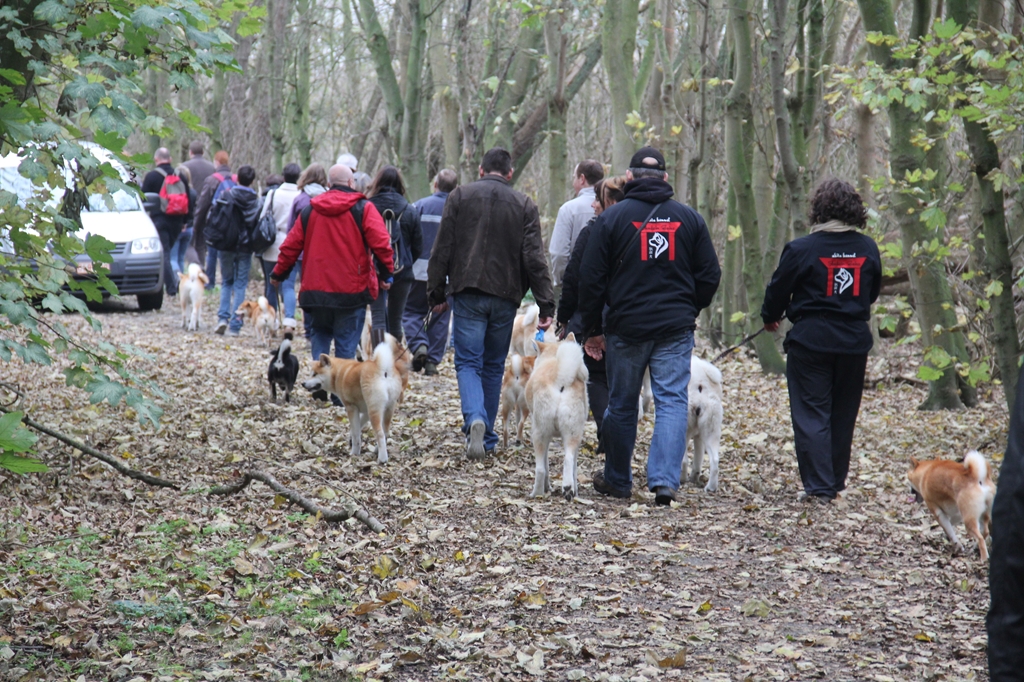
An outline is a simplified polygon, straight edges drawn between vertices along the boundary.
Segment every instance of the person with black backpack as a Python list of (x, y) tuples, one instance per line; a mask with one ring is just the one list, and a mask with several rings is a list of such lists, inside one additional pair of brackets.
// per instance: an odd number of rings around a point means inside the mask
[(261, 199), (252, 186), (256, 176), (255, 169), (245, 164), (237, 171), (238, 184), (220, 195), (210, 208), (205, 228), (205, 237), (209, 246), (218, 250), (222, 279), (221, 296), (216, 334), (223, 335), (226, 331), (231, 336), (238, 336), (243, 325), (243, 318), (234, 314), (245, 298), (253, 252), (253, 234), (256, 228), (261, 208)]
[(405, 186), (399, 169), (391, 165), (386, 165), (378, 172), (368, 192), (369, 201), (375, 206), (382, 217), (389, 233), (395, 262), (393, 283), (371, 306), (374, 330), (379, 334), (381, 329), (385, 329), (401, 342), (403, 335), (402, 321), (410, 289), (415, 281), (412, 264), (421, 256), (423, 241), (419, 213), (405, 198)]
[(198, 192), (197, 206), (194, 214), (192, 243), (200, 260), (200, 264), (205, 264), (204, 272), (210, 280), (206, 287), (209, 291), (214, 288), (216, 279), (217, 252), (215, 248), (208, 248), (205, 232), (205, 227), (211, 208), (219, 196), (237, 184), (237, 177), (232, 175), (228, 152), (220, 149), (214, 156), (215, 170), (205, 178)]
[(177, 294), (178, 279), (174, 274), (171, 262), (171, 251), (183, 229), (190, 211), (189, 186), (186, 179), (177, 175), (171, 161), (169, 149), (161, 147), (154, 154), (155, 168), (144, 177), (141, 189), (143, 193), (159, 194), (159, 201), (149, 213), (159, 235), (163, 250), (163, 276), (166, 295), (173, 296)]

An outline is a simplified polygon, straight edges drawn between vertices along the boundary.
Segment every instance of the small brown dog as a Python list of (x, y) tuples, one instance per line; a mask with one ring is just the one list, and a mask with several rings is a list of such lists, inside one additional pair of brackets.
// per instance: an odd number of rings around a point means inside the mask
[(258, 301), (245, 300), (234, 313), (247, 318), (254, 328), (258, 342), (266, 344), (271, 342), (276, 331), (276, 309), (271, 305), (265, 296), (260, 296)]
[(954, 524), (964, 523), (968, 533), (978, 541), (980, 556), (983, 561), (988, 561), (988, 552), (985, 539), (988, 534), (995, 491), (995, 486), (991, 478), (991, 471), (984, 457), (979, 452), (971, 450), (962, 463), (946, 460), (919, 461), (911, 457), (911, 468), (908, 475), (913, 490), (925, 503), (944, 530), (958, 553), (965, 550), (954, 531)]

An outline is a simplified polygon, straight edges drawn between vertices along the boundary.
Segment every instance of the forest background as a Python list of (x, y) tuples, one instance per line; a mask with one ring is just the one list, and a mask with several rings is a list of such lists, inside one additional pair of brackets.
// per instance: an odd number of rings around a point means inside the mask
[[(166, 146), (182, 161), (190, 140), (205, 139), (210, 150), (228, 149), (235, 164), (250, 163), (264, 177), (291, 161), (331, 163), (342, 151), (354, 153), (367, 173), (392, 162), (404, 170), (411, 200), (428, 194), (431, 177), (442, 167), (457, 167), (464, 182), (472, 179), (483, 151), (497, 144), (512, 150), (516, 187), (536, 197), (548, 230), (559, 205), (570, 197), (571, 168), (582, 158), (597, 158), (621, 174), (633, 149), (648, 142), (665, 150), (676, 194), (703, 213), (724, 264), (723, 286), (700, 324), (715, 344), (727, 344), (758, 328), (762, 292), (785, 242), (808, 232), (807, 203), (817, 182), (830, 175), (853, 180), (871, 209), (870, 230), (882, 247), (886, 269), (885, 293), (872, 322), (878, 335), (896, 336), (917, 359), (907, 381), (928, 383), (927, 409), (976, 405), (979, 391), (995, 391), (1012, 402), (1020, 356), (1019, 302), (1024, 220), (1021, 198), (1022, 8), (1011, 0), (796, 0), (691, 0), (608, 0), (598, 4), (488, 0), (203, 0), (16, 0), (0, 9), (0, 146), (4, 153), (30, 145), (21, 173), (51, 188), (62, 159), (79, 159), (75, 184), (54, 201), (47, 190), (35, 206), (17, 207), (12, 193), (0, 190), (17, 255), (45, 263), (55, 244), (73, 251), (82, 187), (119, 188), (117, 173), (82, 154), (80, 142), (93, 140), (143, 168), (156, 146)], [(29, 305), (43, 296), (46, 310), (86, 310), (60, 287), (82, 288), (95, 301), (109, 282), (82, 283), (7, 259), (9, 287), (0, 292), (7, 330), (21, 330), (2, 342), (3, 356), (48, 363), (53, 352), (71, 355), (68, 383), (88, 389), (94, 400), (126, 401), (144, 418), (159, 419), (125, 364), (133, 349), (83, 348)], [(763, 371), (781, 372), (780, 339), (764, 334), (754, 341)], [(101, 239), (83, 246), (103, 260)], [(56, 344), (38, 331), (41, 323), (60, 338)]]

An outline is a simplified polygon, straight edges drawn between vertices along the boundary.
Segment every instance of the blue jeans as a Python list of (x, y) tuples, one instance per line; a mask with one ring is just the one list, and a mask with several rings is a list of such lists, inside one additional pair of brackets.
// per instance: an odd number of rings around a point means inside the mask
[(505, 360), (508, 353), (517, 306), (515, 302), (488, 294), (463, 292), (454, 295), (454, 359), (464, 421), (463, 430), (468, 435), (470, 425), (479, 420), (486, 424), (484, 446), (487, 451), (497, 446), (498, 437), (493, 428), (498, 411)]
[(247, 252), (240, 252), (218, 251), (222, 280), (220, 306), (218, 312), (218, 321), (230, 321), (229, 329), (233, 332), (239, 331), (243, 325), (243, 318), (234, 313), (245, 299), (252, 258), (252, 254)]
[(602, 426), (602, 432), (606, 453), (604, 476), (606, 482), (619, 491), (629, 491), (632, 487), (631, 462), (636, 439), (638, 416), (638, 400), (645, 371), (649, 367), (654, 398), (656, 419), (647, 461), (647, 484), (649, 489), (664, 485), (674, 490), (679, 488), (682, 461), (686, 446), (688, 411), (688, 390), (693, 331), (671, 340), (629, 343), (614, 335), (606, 336), (606, 349), (609, 402)]
[(354, 358), (364, 323), (366, 311), (362, 306), (356, 309), (306, 308), (304, 317), (311, 320), (312, 327), (311, 346), (313, 360), (318, 359), (321, 354), (330, 354), (331, 342), (334, 341), (335, 357), (349, 359)]
[(407, 348), (414, 352), (421, 346), (428, 346), (427, 357), (428, 361), (436, 365), (441, 363), (448, 341), (449, 323), (451, 311), (447, 311), (433, 318), (428, 332), (423, 329), (424, 322), (430, 310), (427, 298), (426, 282), (416, 281), (411, 286), (404, 313), (403, 324)]
[[(204, 287), (208, 290), (214, 289), (216, 282), (216, 277), (217, 265), (219, 257), (219, 251), (211, 246), (207, 245), (207, 252), (206, 265), (204, 271), (210, 282)], [(222, 280), (223, 278), (223, 271), (222, 273)]]
[(193, 231), (191, 227), (187, 227), (182, 232), (172, 247), (170, 256), (171, 262), (171, 266), (175, 274), (180, 273), (185, 271), (185, 259), (186, 251), (191, 240)]
[(265, 296), (275, 309), (281, 310), (281, 304), (283, 300), (283, 318), (294, 318), (296, 303), (295, 284), (301, 267), (297, 263), (286, 280), (282, 281), (277, 288), (271, 282), (270, 276), (276, 265), (276, 261), (267, 261), (261, 258), (260, 261), (263, 269), (265, 285)]

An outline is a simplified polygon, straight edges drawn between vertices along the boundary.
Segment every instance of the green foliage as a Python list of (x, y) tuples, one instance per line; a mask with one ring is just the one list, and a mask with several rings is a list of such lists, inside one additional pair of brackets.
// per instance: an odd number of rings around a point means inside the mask
[[(129, 134), (162, 134), (165, 119), (150, 115), (137, 103), (144, 95), (146, 73), (153, 68), (164, 72), (175, 89), (195, 87), (195, 75), (221, 69), (238, 69), (231, 54), (233, 41), (223, 28), (241, 13), (240, 34), (258, 29), (263, 10), (250, 9), (248, 0), (231, 0), (217, 4), (209, 0), (25, 0), (16, 7), (0, 5), (0, 158), (14, 152), (22, 158), (15, 175), (0, 187), (0, 213), (4, 214), (0, 243), (0, 360), (49, 365), (60, 355), (67, 383), (88, 391), (92, 403), (128, 404), (140, 419), (157, 425), (162, 411), (146, 396), (160, 393), (128, 368), (137, 350), (104, 344), (88, 345), (76, 339), (58, 317), (67, 312), (82, 314), (97, 331), (101, 325), (89, 312), (83, 300), (97, 302), (118, 291), (101, 265), (110, 262), (111, 243), (96, 234), (82, 239), (80, 213), (91, 195), (109, 202), (114, 191), (137, 192), (121, 169), (134, 161), (123, 153)], [(75, 258), (86, 254), (96, 266), (84, 279)], [(188, 111), (179, 116), (188, 126), (197, 127), (198, 119)], [(91, 140), (111, 153), (98, 152), (82, 141)]]
[(24, 414), (20, 412), (10, 412), (0, 417), (0, 468), (19, 474), (48, 471), (48, 467), (40, 461), (17, 454), (30, 451), (38, 437), (20, 425)]

